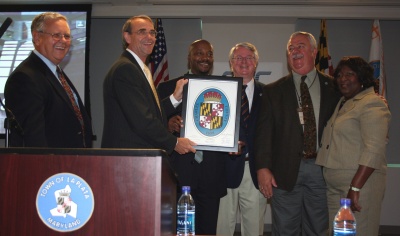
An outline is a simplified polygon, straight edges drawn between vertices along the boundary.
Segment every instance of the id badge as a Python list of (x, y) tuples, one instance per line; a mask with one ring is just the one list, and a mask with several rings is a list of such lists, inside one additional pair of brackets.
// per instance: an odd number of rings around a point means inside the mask
[(297, 110), (298, 112), (299, 118), (301, 125), (304, 125), (304, 118), (302, 108), (298, 108)]

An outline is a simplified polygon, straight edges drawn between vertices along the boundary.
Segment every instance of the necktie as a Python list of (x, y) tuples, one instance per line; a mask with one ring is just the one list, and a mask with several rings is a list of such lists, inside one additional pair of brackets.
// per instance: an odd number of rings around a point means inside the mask
[(196, 151), (194, 158), (198, 163), (201, 163), (203, 159), (203, 151)]
[(158, 107), (160, 110), (161, 111), (160, 103), (159, 100), (158, 95), (155, 88), (151, 73), (149, 69), (145, 64), (143, 69), (147, 79), (151, 87), (152, 91), (157, 103)]
[(248, 124), (248, 119), (250, 115), (249, 110), (249, 103), (248, 98), (245, 91), (247, 87), (247, 85), (243, 85), (242, 87), (241, 100), (241, 118), (242, 124), (244, 128), (247, 128)]
[(304, 82), (307, 76), (302, 76), (301, 79), (300, 87), (301, 95), (301, 103), (304, 119), (304, 149), (305, 155), (309, 155), (315, 153), (316, 149), (316, 123), (315, 118), (312, 101), (311, 98), (307, 84)]
[(66, 80), (59, 66), (57, 66), (56, 70), (57, 74), (62, 86), (67, 94), (71, 103), (76, 116), (80, 123), (82, 128), (83, 142), (83, 146), (86, 147), (85, 142), (84, 122), (83, 119), (82, 114), (79, 107), (78, 106), (74, 97), (72, 90)]

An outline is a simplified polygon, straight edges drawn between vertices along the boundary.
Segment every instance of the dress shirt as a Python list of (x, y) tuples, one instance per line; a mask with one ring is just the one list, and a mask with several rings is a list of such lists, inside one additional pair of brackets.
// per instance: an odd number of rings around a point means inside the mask
[[(62, 85), (57, 72), (57, 66), (59, 65), (54, 65), (51, 61), (41, 54), (36, 50), (36, 49), (32, 51), (46, 64), (53, 73), (58, 80), (60, 84), (61, 85)], [(71, 89), (72, 92), (76, 103), (79, 109), (79, 104), (77, 96), (74, 91), (74, 90)], [(61, 70), (61, 67), (60, 68)]]

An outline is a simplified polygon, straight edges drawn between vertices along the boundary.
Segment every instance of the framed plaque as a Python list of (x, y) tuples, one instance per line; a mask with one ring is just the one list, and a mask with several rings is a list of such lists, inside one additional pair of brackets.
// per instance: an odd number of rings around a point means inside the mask
[(182, 116), (184, 125), (181, 129), (181, 137), (185, 137), (197, 143), (196, 150), (206, 150), (230, 152), (238, 152), (238, 145), (240, 122), (241, 91), (244, 78), (238, 77), (189, 75), (185, 76), (189, 80), (187, 85), (185, 85), (183, 93)]

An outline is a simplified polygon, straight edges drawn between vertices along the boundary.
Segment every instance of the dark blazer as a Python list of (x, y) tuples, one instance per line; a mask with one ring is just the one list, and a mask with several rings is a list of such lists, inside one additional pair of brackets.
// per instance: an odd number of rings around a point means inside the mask
[[(32, 52), (11, 74), (6, 82), (5, 91), (6, 106), (12, 111), (23, 130), (23, 135), (14, 128), (11, 129), (10, 136), (10, 146), (17, 147), (23, 146), (28, 147), (76, 148), (84, 148), (81, 124), (77, 118), (67, 94), (60, 83), (58, 79), (48, 67), (36, 54)], [(64, 76), (71, 88), (77, 96), (85, 127), (85, 139), (86, 147), (92, 147), (92, 130), (91, 121), (77, 91), (74, 86), (64, 73)]]
[[(195, 191), (199, 188), (207, 190), (206, 194), (210, 197), (219, 198), (227, 194), (226, 188), (227, 186), (226, 182), (225, 161), (228, 153), (211, 151), (203, 151), (203, 160), (200, 164), (194, 160), (194, 154), (190, 153), (182, 155), (174, 151), (170, 157), (171, 164), (178, 176), (179, 186), (191, 186), (191, 191)], [(168, 97), (173, 93), (177, 81), (184, 77), (180, 77), (175, 79), (168, 81), (159, 84), (157, 89), (160, 96)], [(182, 107), (178, 105), (177, 110), (181, 116)]]
[(104, 125), (102, 143), (102, 148), (139, 148), (150, 149), (152, 148), (163, 149), (170, 153), (174, 150), (177, 140), (175, 136), (168, 132), (166, 128), (167, 115), (175, 110), (169, 99), (161, 101), (161, 112), (158, 106), (155, 97), (143, 71), (131, 53), (125, 50), (118, 60), (112, 66), (105, 78), (103, 85), (104, 107)]
[[(176, 86), (176, 82), (180, 79), (185, 77), (182, 76), (177, 78), (159, 83), (157, 87), (157, 92), (159, 96), (161, 99), (165, 99), (169, 97), (174, 91)], [(176, 115), (180, 115), (182, 111), (182, 103), (181, 103), (176, 107), (175, 112), (170, 113), (167, 118), (171, 118), (171, 117)]]
[[(256, 169), (267, 168), (272, 171), (277, 184), (279, 188), (287, 191), (291, 191), (296, 183), (303, 149), (303, 130), (299, 118), (297, 110), (298, 106), (294, 83), (291, 74), (290, 74), (273, 83), (266, 85), (263, 89), (263, 97), (256, 127), (255, 153)], [(333, 85), (333, 81), (330, 77), (318, 72), (321, 95), (318, 131), (319, 144), (321, 139), (324, 127), (331, 116), (339, 99), (339, 95)]]
[(256, 122), (263, 94), (262, 88), (265, 86), (262, 82), (255, 81), (253, 99), (250, 116), (248, 122), (248, 127), (246, 132), (242, 128), (240, 131), (240, 140), (246, 142), (245, 150), (241, 156), (231, 156), (225, 160), (227, 160), (226, 167), (228, 188), (235, 188), (239, 187), (243, 177), (245, 164), (245, 153), (248, 152), (250, 171), (254, 185), (258, 189), (257, 173), (255, 168), (254, 147), (254, 140), (256, 128)]

